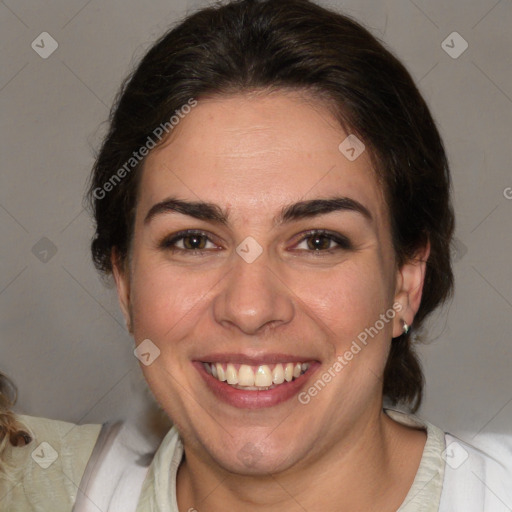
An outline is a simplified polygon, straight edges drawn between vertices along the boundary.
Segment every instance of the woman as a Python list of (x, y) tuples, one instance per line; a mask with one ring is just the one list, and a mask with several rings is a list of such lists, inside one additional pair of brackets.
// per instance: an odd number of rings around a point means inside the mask
[(149, 464), (139, 459), (150, 448), (126, 427), (70, 426), (73, 442), (61, 423), (46, 422), (44, 433), (37, 435), (38, 421), (22, 416), (37, 444), (45, 439), (60, 456), (60, 465), (49, 465), (44, 477), (30, 461), (49, 453), (21, 447), (6, 449), (7, 463), (23, 451), (32, 476), (16, 480), (33, 493), (29, 500), (22, 492), (5, 500), (11, 510), (26, 510), (68, 476), (76, 487), (52, 494), (53, 510), (191, 511), (244, 510), (372, 511), (509, 510), (509, 475), (503, 464), (408, 414), (383, 408), (383, 398), (416, 411), (422, 400), (423, 378), (410, 335), (453, 290), (449, 250), (454, 224), (450, 195), (450, 176), (442, 142), (426, 105), (407, 71), (378, 41), (354, 21), (304, 0), (241, 1), (196, 12), (154, 44), (123, 88), (112, 115), (110, 129), (96, 161), (89, 193), (97, 227), (91, 250), (98, 270), (114, 276), (122, 311), (136, 344), (135, 352), (152, 393), (174, 424)]

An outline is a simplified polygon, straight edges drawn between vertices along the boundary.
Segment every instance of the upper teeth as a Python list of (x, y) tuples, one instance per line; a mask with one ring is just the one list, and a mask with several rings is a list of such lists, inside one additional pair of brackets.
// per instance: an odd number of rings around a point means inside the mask
[(289, 382), (303, 374), (309, 367), (309, 363), (302, 363), (278, 363), (274, 365), (261, 365), (253, 367), (245, 364), (237, 365), (230, 363), (203, 363), (206, 370), (212, 376), (221, 381), (225, 381), (231, 385), (247, 387), (268, 387), (274, 384), (281, 384), (285, 381)]

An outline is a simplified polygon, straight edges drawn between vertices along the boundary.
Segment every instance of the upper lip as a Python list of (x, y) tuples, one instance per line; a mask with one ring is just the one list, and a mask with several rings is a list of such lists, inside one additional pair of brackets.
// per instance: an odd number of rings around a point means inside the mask
[(240, 353), (215, 353), (213, 354), (208, 354), (197, 358), (196, 360), (201, 362), (216, 363), (236, 363), (250, 365), (275, 364), (279, 363), (302, 362), (313, 361), (317, 359), (311, 357), (277, 353), (264, 353), (256, 355), (251, 355)]

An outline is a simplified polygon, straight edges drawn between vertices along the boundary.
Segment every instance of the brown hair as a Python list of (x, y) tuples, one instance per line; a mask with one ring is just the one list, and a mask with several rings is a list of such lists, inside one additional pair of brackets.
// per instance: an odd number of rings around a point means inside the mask
[[(110, 258), (114, 247), (122, 263), (128, 254), (132, 233), (138, 181), (143, 160), (130, 168), (126, 166), (134, 151), (143, 146), (154, 131), (192, 98), (262, 90), (294, 89), (308, 91), (318, 98), (333, 103), (340, 124), (362, 139), (371, 154), (376, 174), (383, 186), (391, 217), (393, 242), (399, 266), (412, 257), (418, 248), (431, 244), (421, 304), (413, 327), (418, 328), (427, 316), (452, 293), (453, 279), (450, 258), (450, 243), (454, 227), (454, 218), (450, 196), (450, 174), (442, 141), (426, 104), (406, 69), (378, 40), (359, 24), (348, 17), (323, 8), (306, 0), (239, 0), (201, 10), (188, 17), (154, 44), (122, 87), (110, 115), (110, 128), (95, 162), (88, 196), (97, 226), (92, 245), (92, 257), (98, 269), (108, 274), (112, 271)], [(408, 332), (393, 341), (384, 376), (383, 391), (393, 402), (410, 403), (415, 411), (422, 399), (423, 375)], [(112, 177), (123, 176), (112, 185)]]

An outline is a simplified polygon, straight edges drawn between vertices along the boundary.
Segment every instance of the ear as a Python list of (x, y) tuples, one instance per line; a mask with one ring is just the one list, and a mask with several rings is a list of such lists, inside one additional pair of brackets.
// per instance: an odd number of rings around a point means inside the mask
[(426, 245), (417, 251), (413, 257), (402, 265), (402, 266), (397, 272), (397, 276), (394, 308), (398, 313), (394, 316), (393, 333), (393, 337), (397, 337), (403, 334), (404, 330), (404, 322), (409, 326), (413, 325), (414, 318), (420, 306), (426, 270), (426, 265), (430, 252), (430, 242), (428, 241)]
[(111, 263), (113, 271), (113, 274), (116, 285), (119, 303), (129, 332), (132, 333), (131, 309), (130, 304), (130, 285), (129, 272), (126, 263), (121, 261), (115, 248), (113, 248), (111, 254)]

